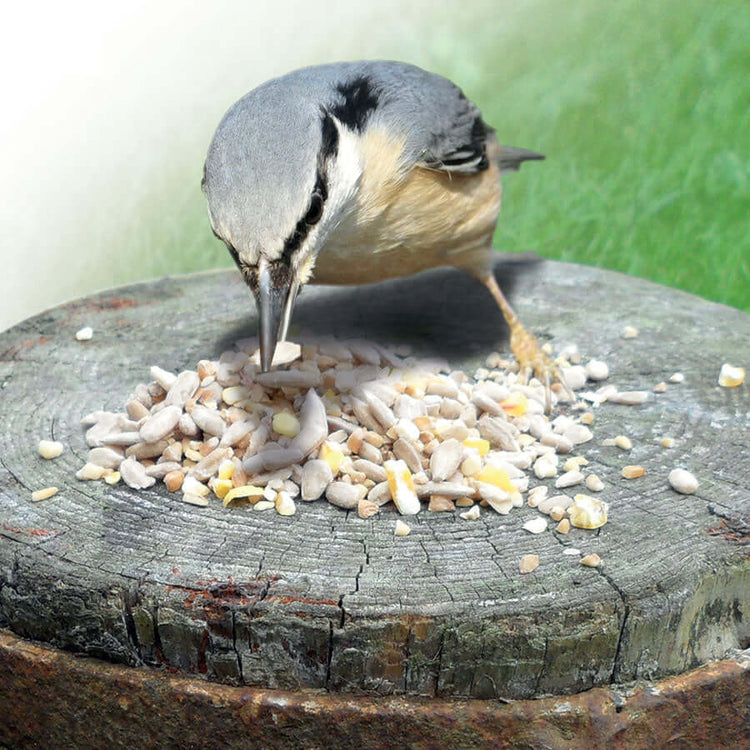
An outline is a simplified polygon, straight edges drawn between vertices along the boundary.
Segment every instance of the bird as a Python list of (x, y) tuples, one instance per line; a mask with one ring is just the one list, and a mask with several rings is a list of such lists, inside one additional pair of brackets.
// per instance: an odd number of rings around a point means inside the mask
[(324, 64), (300, 69), (261, 84), (234, 103), (220, 121), (207, 151), (202, 181), (212, 232), (224, 243), (257, 301), (261, 371), (270, 369), (277, 343), (286, 339), (297, 294), (305, 284), (368, 284), (444, 266), (456, 267), (481, 281), (496, 301), (510, 330), (510, 343), (522, 383), (534, 375), (544, 384), (548, 411), (553, 381), (569, 392), (560, 370), (542, 349), (537, 338), (523, 326), (494, 277), (492, 240), (501, 208), (501, 173), (519, 170), (522, 163), (546, 158), (535, 151), (500, 145), (494, 128), (486, 124), (478, 107), (451, 80), (408, 63), (378, 60)]

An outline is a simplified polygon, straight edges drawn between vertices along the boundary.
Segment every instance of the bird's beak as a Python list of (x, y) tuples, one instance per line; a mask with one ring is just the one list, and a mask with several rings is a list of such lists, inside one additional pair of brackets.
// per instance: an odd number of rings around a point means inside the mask
[(277, 342), (285, 340), (299, 286), (290, 268), (279, 263), (272, 265), (263, 258), (258, 266), (258, 281), (255, 296), (259, 319), (259, 330), (261, 371), (265, 372), (270, 370)]

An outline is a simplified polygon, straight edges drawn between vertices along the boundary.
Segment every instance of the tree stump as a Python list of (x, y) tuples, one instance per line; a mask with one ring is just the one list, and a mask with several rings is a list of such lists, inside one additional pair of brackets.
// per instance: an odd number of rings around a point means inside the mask
[[(601, 497), (610, 503), (610, 520), (601, 530), (529, 536), (520, 527), (538, 511), (525, 507), (503, 517), (487, 510), (473, 523), (450, 514), (423, 512), (410, 519), (411, 535), (398, 539), (393, 533), (397, 513), (391, 505), (367, 521), (322, 502), (300, 504), (295, 516), (183, 504), (161, 485), (143, 492), (74, 478), (87, 453), (80, 417), (96, 409), (119, 410), (153, 363), (176, 372), (229, 349), (234, 340), (255, 334), (255, 307), (237, 272), (221, 271), (152, 281), (113, 290), (52, 309), (0, 334), (0, 627), (56, 647), (131, 665), (160, 665), (211, 680), (264, 687), (440, 697), (519, 698), (569, 693), (623, 681), (680, 673), (747, 645), (750, 637), (750, 439), (750, 388), (721, 389), (716, 382), (721, 363), (750, 364), (750, 315), (625, 275), (563, 263), (498, 266), (499, 280), (527, 326), (556, 347), (575, 341), (586, 358), (604, 358), (619, 389), (649, 389), (679, 370), (686, 378), (640, 406), (605, 404), (597, 409), (593, 441), (578, 449), (607, 486)], [(462, 368), (476, 368), (494, 348), (507, 351), (507, 332), (498, 309), (480, 285), (456, 271), (441, 270), (364, 288), (310, 288), (299, 298), (295, 324), (309, 333), (411, 344), (418, 354), (439, 356)], [(667, 485), (668, 472), (679, 465), (692, 471), (701, 483), (695, 495), (680, 496)], [(45, 462), (36, 451), (42, 438), (60, 440), (67, 448), (60, 458)], [(601, 555), (601, 568), (585, 568), (566, 546)], [(533, 574), (520, 575), (519, 560), (526, 553), (539, 554), (541, 564)], [(53, 499), (32, 504), (31, 491), (52, 485), (61, 489)], [(619, 474), (625, 464), (642, 464), (647, 474), (630, 482)], [(632, 451), (601, 445), (619, 433), (632, 438)], [(87, 324), (96, 331), (91, 341), (76, 341), (74, 333)], [(637, 339), (620, 337), (625, 323), (641, 330)], [(659, 437), (674, 436), (674, 447), (662, 448)]]

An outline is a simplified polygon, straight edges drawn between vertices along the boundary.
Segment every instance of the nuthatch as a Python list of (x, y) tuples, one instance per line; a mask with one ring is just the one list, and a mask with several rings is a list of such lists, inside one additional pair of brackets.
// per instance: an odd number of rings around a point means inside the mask
[(501, 146), (476, 107), (452, 81), (400, 62), (370, 61), (322, 65), (299, 70), (261, 85), (234, 104), (221, 121), (208, 150), (203, 181), (213, 233), (225, 243), (255, 297), (258, 308), (261, 368), (269, 369), (277, 342), (285, 339), (296, 296), (303, 283), (364, 284), (415, 273), (441, 265), (463, 269), (486, 285), (499, 305), (511, 331), (511, 347), (524, 379), (533, 371), (545, 384), (549, 396), (550, 380), (562, 380), (560, 373), (520, 322), (500, 290), (492, 272), (492, 240), (501, 205), (500, 173), (518, 169), (523, 161), (545, 158), (529, 150)]

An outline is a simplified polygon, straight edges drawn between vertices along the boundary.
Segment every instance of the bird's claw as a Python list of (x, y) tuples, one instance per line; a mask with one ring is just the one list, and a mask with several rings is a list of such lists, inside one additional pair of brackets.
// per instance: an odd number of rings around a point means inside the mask
[(511, 330), (511, 349), (515, 358), (519, 365), (519, 381), (525, 385), (533, 374), (544, 385), (545, 399), (545, 411), (550, 414), (552, 406), (552, 385), (557, 383), (570, 401), (576, 401), (575, 394), (569, 386), (561, 370), (555, 363), (543, 350), (536, 337), (519, 324)]

